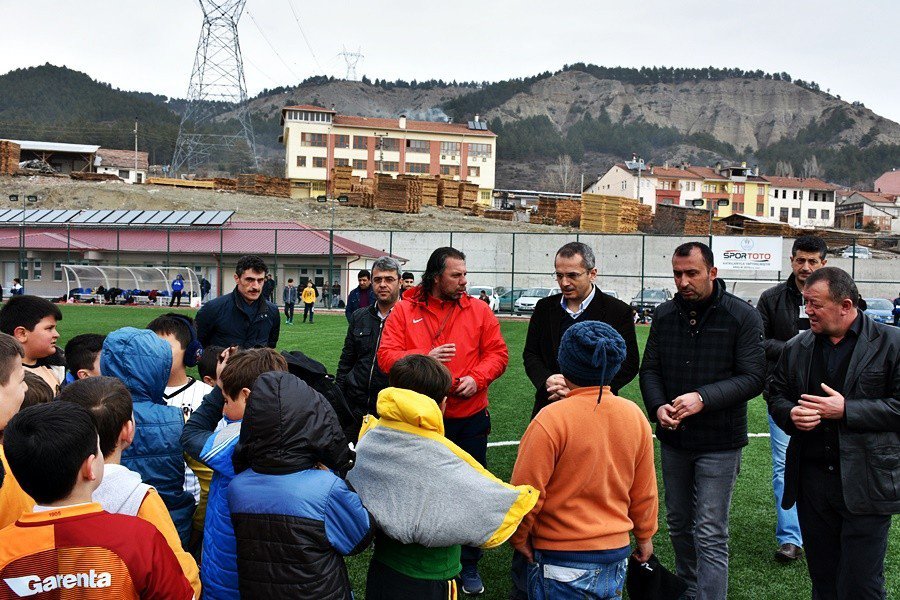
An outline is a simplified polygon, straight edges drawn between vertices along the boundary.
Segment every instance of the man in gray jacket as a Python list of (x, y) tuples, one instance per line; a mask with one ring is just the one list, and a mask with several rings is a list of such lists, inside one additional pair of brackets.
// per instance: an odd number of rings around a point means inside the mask
[(294, 310), (298, 297), (298, 292), (297, 288), (293, 283), (293, 279), (289, 278), (286, 285), (283, 290), (283, 296), (284, 312), (286, 319), (286, 324), (291, 325), (293, 320)]
[(786, 456), (785, 485), (782, 507), (796, 505), (815, 599), (885, 599), (884, 561), (892, 515), (900, 512), (900, 330), (875, 322), (859, 309), (860, 295), (851, 277), (839, 268), (825, 267), (808, 276), (803, 292), (811, 328), (786, 343), (769, 385), (768, 404), (770, 416), (791, 437)]

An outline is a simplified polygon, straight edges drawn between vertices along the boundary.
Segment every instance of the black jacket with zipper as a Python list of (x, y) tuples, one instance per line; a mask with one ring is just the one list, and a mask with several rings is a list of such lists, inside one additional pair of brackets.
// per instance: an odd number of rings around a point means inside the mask
[(724, 281), (716, 279), (712, 302), (699, 320), (692, 324), (691, 306), (677, 293), (675, 299), (661, 304), (655, 312), (640, 371), (640, 387), (649, 418), (656, 422), (658, 408), (689, 392), (699, 392), (705, 406), (700, 412), (683, 420), (678, 429), (673, 431), (657, 426), (656, 434), (660, 441), (678, 449), (709, 452), (737, 449), (747, 444), (747, 403), (763, 390), (766, 368), (765, 355), (762, 344), (762, 323), (759, 313), (743, 300), (725, 291)]
[[(844, 500), (850, 513), (883, 515), (900, 513), (900, 329), (877, 323), (863, 313), (861, 331), (852, 354), (844, 381), (845, 415), (838, 423), (840, 458), (840, 471)], [(796, 502), (802, 448), (808, 434), (798, 430), (791, 419), (791, 411), (798, 403), (799, 397), (807, 391), (816, 338), (812, 331), (806, 331), (786, 343), (769, 385), (768, 410), (773, 419), (791, 438), (786, 454), (783, 507), (788, 508)]]
[(803, 303), (802, 295), (796, 284), (795, 276), (791, 274), (786, 281), (764, 291), (761, 295), (757, 304), (757, 309), (762, 317), (764, 338), (763, 342), (767, 363), (767, 381), (771, 376), (779, 359), (785, 343), (800, 332), (798, 325), (800, 307)]
[(379, 392), (388, 386), (388, 378), (380, 369), (376, 360), (376, 354), (381, 338), (385, 321), (379, 317), (377, 304), (355, 310), (350, 317), (347, 332), (336, 375), (336, 382), (360, 424), (366, 414), (376, 414), (376, 403)]

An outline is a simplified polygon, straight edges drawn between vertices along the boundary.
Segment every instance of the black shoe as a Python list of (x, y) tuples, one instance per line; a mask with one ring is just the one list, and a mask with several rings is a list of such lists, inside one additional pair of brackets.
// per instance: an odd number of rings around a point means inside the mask
[(775, 553), (775, 560), (782, 563), (789, 563), (802, 558), (804, 554), (802, 548), (792, 543), (787, 543), (781, 545)]

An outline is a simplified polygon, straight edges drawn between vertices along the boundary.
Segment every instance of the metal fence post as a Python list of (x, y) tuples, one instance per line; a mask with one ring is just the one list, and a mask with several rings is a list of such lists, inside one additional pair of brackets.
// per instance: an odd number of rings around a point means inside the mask
[(67, 258), (66, 260), (67, 264), (71, 264), (71, 225), (67, 225), (67, 239), (66, 254)]
[(166, 260), (166, 264), (167, 270), (170, 266), (170, 250), (171, 232), (171, 228), (166, 228), (167, 238), (167, 243)]
[(393, 231), (392, 229), (389, 233), (389, 255), (393, 255)]
[(120, 266), (120, 231), (121, 231), (118, 227), (116, 230), (116, 267)]
[[(516, 233), (512, 233), (512, 244), (511, 253), (512, 257), (511, 266), (511, 278), (510, 282), (511, 286), (511, 292), (514, 291), (515, 289), (515, 260)], [(511, 298), (511, 302), (514, 302), (512, 298), (515, 294), (511, 293)]]
[(643, 303), (644, 282), (645, 272), (645, 256), (646, 234), (641, 235), (642, 240), (641, 257), (641, 269), (640, 284), (641, 292), (640, 290), (641, 303)]
[(855, 275), (856, 259), (856, 253), (858, 245), (858, 237), (853, 237), (852, 256), (852, 269), (851, 276), (855, 281), (856, 277)]
[(278, 286), (278, 231), (277, 227), (274, 231), (274, 278), (276, 285), (276, 290)]

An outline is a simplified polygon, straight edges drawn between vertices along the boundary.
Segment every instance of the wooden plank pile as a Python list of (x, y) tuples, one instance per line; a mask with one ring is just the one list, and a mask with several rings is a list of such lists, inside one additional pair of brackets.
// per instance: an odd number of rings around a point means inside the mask
[(72, 172), (68, 174), (71, 179), (81, 181), (122, 181), (122, 179), (115, 174), (105, 173), (81, 172)]
[(239, 174), (237, 180), (237, 191), (243, 193), (255, 195), (270, 196), (286, 198), (290, 198), (291, 189), (289, 180), (282, 178), (270, 177), (258, 174)]
[(375, 197), (375, 207), (380, 210), (403, 213), (418, 213), (420, 209), (420, 203), (421, 193), (418, 194), (419, 201), (417, 202), (414, 181), (406, 179), (392, 179), (379, 177)]
[(469, 210), (475, 205), (478, 199), (479, 187), (477, 184), (466, 182), (460, 182), (458, 189), (458, 207)]
[(649, 205), (641, 203), (639, 207), (638, 226), (638, 230), (642, 232), (652, 233), (653, 219), (652, 207)]
[(333, 196), (347, 195), (351, 190), (353, 184), (352, 179), (352, 167), (348, 166), (335, 166), (332, 169), (331, 179), (332, 191)]
[(211, 181), (213, 181), (215, 189), (231, 191), (235, 191), (237, 187), (237, 180), (232, 178), (215, 178)]
[(542, 223), (550, 225), (557, 225), (573, 227), (578, 227), (582, 213), (582, 203), (580, 199), (558, 199), (539, 196), (538, 203), (538, 210), (537, 215)]
[(0, 140), (0, 175), (10, 175), (14, 174), (18, 171), (21, 154), (21, 149), (19, 144), (6, 140)]
[(506, 209), (484, 209), (482, 215), (484, 218), (497, 220), (510, 221), (515, 221), (515, 211)]
[(173, 178), (148, 177), (146, 181), (147, 184), (158, 185), (164, 185), (173, 187), (192, 188), (198, 188), (213, 189), (215, 185), (214, 181), (202, 180), (189, 180)]
[[(663, 204), (658, 204), (654, 220), (654, 230), (658, 233), (698, 236), (708, 235), (710, 230), (709, 219), (709, 210)], [(723, 233), (725, 229), (725, 223), (720, 223)]]
[(446, 178), (440, 178), (438, 186), (438, 197), (437, 201), (439, 206), (455, 208), (459, 207), (459, 186), (460, 182)]
[(605, 233), (629, 233), (636, 232), (640, 213), (640, 203), (636, 200), (622, 197), (593, 194), (582, 194), (581, 230)]
[(776, 223), (762, 222), (747, 220), (744, 224), (744, 235), (751, 236), (775, 236), (792, 237), (803, 234), (798, 229), (786, 223)]
[(424, 176), (419, 178), (422, 184), (422, 204), (428, 206), (438, 206), (438, 194), (439, 180), (432, 177)]

